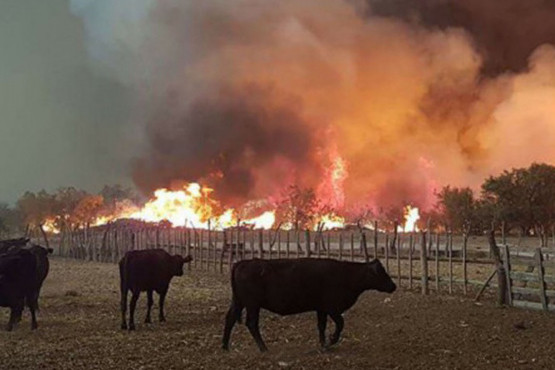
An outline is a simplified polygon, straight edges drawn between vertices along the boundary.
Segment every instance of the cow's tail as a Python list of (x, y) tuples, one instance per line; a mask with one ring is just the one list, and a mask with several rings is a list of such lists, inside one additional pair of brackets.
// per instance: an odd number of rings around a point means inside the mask
[(236, 268), (238, 263), (234, 263), (236, 264), (233, 264), (230, 279), (231, 279), (232, 297), (232, 307), (236, 315), (236, 319), (238, 323), (242, 323), (242, 315), (243, 307), (239, 299), (236, 288), (235, 273)]

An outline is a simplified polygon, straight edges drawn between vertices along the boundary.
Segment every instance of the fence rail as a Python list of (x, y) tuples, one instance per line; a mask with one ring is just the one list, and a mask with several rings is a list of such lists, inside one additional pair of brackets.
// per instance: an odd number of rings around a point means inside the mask
[(508, 297), (508, 303), (515, 307), (541, 310), (546, 311), (555, 311), (555, 265), (551, 260), (555, 254), (555, 250), (546, 248), (538, 248), (532, 253), (523, 254), (508, 246), (504, 246), (503, 261), (506, 270)]
[[(379, 258), (393, 279), (403, 288), (420, 289), (423, 294), (433, 291), (452, 294), (457, 291), (467, 294), (473, 290), (495, 288), (495, 284), (489, 284), (494, 263), (486, 250), (469, 249), (467, 245), (468, 237), (449, 234), (376, 232), (369, 230), (334, 230), (330, 231), (288, 230), (257, 230), (234, 228), (223, 231), (203, 230), (180, 227), (125, 227), (113, 225), (92, 228), (62, 233), (49, 238), (50, 245), (58, 256), (84, 260), (116, 263), (127, 251), (160, 248), (172, 254), (190, 255), (194, 258), (189, 268), (224, 273), (236, 261), (243, 259), (260, 258), (268, 259), (309, 257), (314, 258), (330, 258), (349, 261), (362, 261), (372, 258)], [(527, 255), (518, 257), (528, 259)]]

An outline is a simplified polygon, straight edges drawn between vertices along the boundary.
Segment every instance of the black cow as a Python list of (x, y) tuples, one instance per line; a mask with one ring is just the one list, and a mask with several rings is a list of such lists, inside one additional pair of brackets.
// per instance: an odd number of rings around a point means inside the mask
[(25, 237), (22, 238), (3, 240), (0, 241), (0, 253), (4, 253), (6, 252), (13, 247), (23, 247), (27, 245), (27, 243), (31, 240), (28, 238), (24, 238)]
[[(29, 246), (13, 245), (3, 252), (5, 254), (9, 254), (16, 253), (20, 250), (27, 250), (35, 257), (36, 261), (37, 271), (35, 285), (35, 294), (33, 297), (33, 305), (38, 308), (38, 301), (42, 285), (48, 274), (49, 270), (49, 263), (48, 254), (52, 254), (53, 250), (52, 248), (46, 248), (35, 244)], [(29, 307), (30, 307), (30, 303), (26, 302)]]
[(12, 330), (15, 323), (21, 320), (22, 314), (24, 307), (26, 301), (31, 311), (32, 319), (31, 329), (37, 329), (37, 324), (35, 312), (37, 308), (35, 297), (38, 297), (36, 283), (38, 279), (37, 274), (37, 264), (35, 256), (28, 250), (22, 249), (18, 249), (2, 255), (0, 255), (0, 306), (5, 307), (10, 307), (11, 311), (9, 321), (6, 328), (9, 332)]
[[(183, 257), (179, 255), (171, 255), (161, 249), (149, 249), (151, 250), (131, 251), (127, 252), (119, 263), (121, 291), (121, 306), (122, 320), (121, 329), (135, 330), (134, 315), (137, 301), (141, 291), (147, 291), (147, 314), (145, 319), (145, 323), (151, 323), (151, 309), (153, 302), (153, 290), (159, 294), (159, 321), (165, 321), (164, 310), (164, 302), (169, 286), (171, 279), (175, 276), (182, 276), (184, 263), (192, 261), (192, 256)], [(130, 290), (132, 294), (130, 304), (129, 327), (126, 322), (127, 297)]]
[(246, 325), (261, 351), (267, 350), (259, 331), (259, 310), (263, 308), (281, 315), (288, 315), (312, 311), (317, 313), (320, 344), (326, 346), (325, 332), (328, 314), (335, 323), (335, 331), (330, 338), (330, 345), (337, 343), (344, 324), (342, 314), (355, 304), (360, 294), (367, 290), (375, 290), (391, 293), (397, 288), (378, 259), (368, 263), (360, 263), (323, 259), (300, 258), (302, 259), (288, 259), (266, 260), (257, 259), (241, 261), (233, 265), (231, 277), (232, 301), (226, 317), (223, 339), (223, 349), (228, 350), (231, 332), (235, 323), (240, 320), (243, 307), (247, 310)]

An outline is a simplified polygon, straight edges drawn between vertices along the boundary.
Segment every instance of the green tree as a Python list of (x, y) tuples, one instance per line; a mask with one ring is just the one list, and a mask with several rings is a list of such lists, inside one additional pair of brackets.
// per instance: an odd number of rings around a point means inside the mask
[(522, 168), (505, 171), (501, 175), (489, 177), (482, 186), (482, 198), (491, 205), (494, 220), (508, 223), (509, 227), (519, 227), (525, 235), (533, 231), (545, 238), (546, 231), (555, 223), (555, 167), (550, 165), (533, 163), (529, 168)]
[(447, 227), (456, 232), (462, 232), (469, 226), (476, 222), (476, 201), (473, 192), (469, 187), (461, 188), (446, 186), (437, 194), (439, 202), (438, 208), (446, 223), (446, 227)]

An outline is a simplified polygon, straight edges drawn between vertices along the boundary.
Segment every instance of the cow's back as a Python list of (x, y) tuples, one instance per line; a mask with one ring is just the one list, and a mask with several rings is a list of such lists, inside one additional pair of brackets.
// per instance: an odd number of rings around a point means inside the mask
[(130, 289), (148, 290), (152, 289), (156, 289), (168, 284), (171, 277), (171, 258), (168, 253), (161, 249), (153, 249), (151, 250), (129, 251), (125, 255), (120, 262), (120, 276), (126, 287)]
[(259, 260), (257, 259), (238, 262), (234, 265), (232, 277), (232, 288), (237, 299), (245, 306), (253, 305), (262, 307), (276, 313), (284, 315), (316, 310), (335, 311), (341, 312), (350, 307), (356, 300), (362, 291), (356, 281), (360, 268), (354, 264), (328, 259), (317, 259), (304, 258), (300, 259)]

